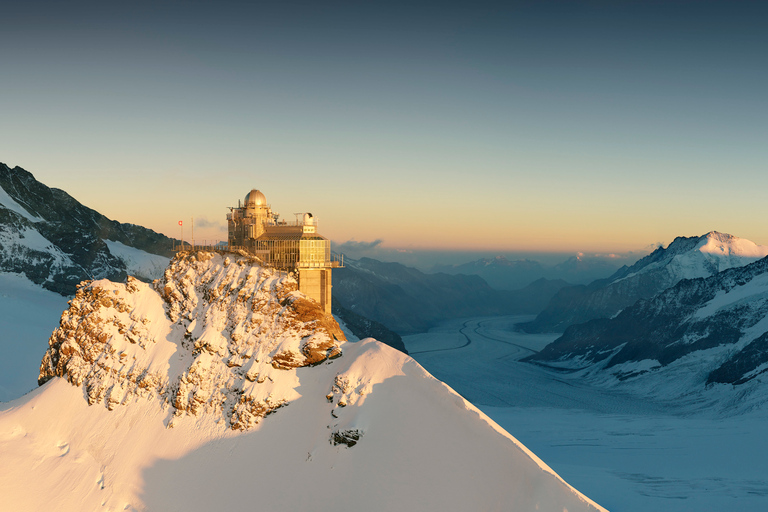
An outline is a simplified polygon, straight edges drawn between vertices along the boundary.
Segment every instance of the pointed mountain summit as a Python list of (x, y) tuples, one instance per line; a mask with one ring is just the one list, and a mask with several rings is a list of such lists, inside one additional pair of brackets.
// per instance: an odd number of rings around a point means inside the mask
[(40, 371), (41, 388), (9, 404), (0, 414), (0, 493), (8, 510), (290, 510), (419, 510), (604, 511), (566, 483), (524, 446), (408, 356), (374, 340), (347, 342), (336, 321), (298, 291), (293, 276), (257, 266), (248, 257), (200, 252), (177, 254), (161, 279), (151, 285), (130, 278), (124, 285), (101, 279), (81, 286), (52, 337)]
[(650, 298), (683, 280), (708, 277), (727, 269), (741, 267), (754, 262), (768, 254), (768, 248), (731, 235), (713, 231), (698, 237), (678, 237), (666, 248), (660, 247), (631, 266), (622, 268), (609, 278), (592, 282), (588, 285), (563, 288), (554, 296), (545, 310), (533, 321), (520, 326), (528, 332), (556, 332), (565, 330), (568, 326), (599, 318), (609, 318), (638, 300)]

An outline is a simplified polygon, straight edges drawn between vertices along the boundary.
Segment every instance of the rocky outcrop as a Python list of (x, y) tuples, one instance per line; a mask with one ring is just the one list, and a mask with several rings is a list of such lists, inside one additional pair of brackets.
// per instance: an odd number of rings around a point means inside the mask
[(341, 356), (339, 341), (345, 338), (337, 323), (314, 302), (298, 292), (296, 280), (289, 275), (260, 267), (247, 257), (206, 252), (181, 253), (174, 258), (162, 278), (150, 285), (129, 277), (125, 285), (104, 280), (89, 282), (79, 287), (49, 341), (49, 348), (42, 361), (39, 380), (41, 385), (53, 377), (62, 377), (75, 386), (83, 386), (90, 404), (101, 404), (109, 409), (139, 399), (159, 399), (174, 409), (174, 416), (207, 413), (221, 415), (233, 429), (244, 430), (252, 427), (268, 414), (295, 399), (291, 385), (295, 369), (319, 364)]

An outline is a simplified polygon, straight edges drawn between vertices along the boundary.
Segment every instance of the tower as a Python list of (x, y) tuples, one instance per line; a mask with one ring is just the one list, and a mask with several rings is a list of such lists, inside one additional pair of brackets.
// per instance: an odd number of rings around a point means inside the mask
[(311, 213), (300, 214), (301, 218), (293, 222), (281, 221), (278, 214), (272, 211), (263, 193), (253, 188), (246, 196), (242, 206), (230, 207), (231, 212), (227, 214), (230, 249), (243, 249), (255, 255), (267, 265), (283, 270), (296, 272), (301, 292), (318, 302), (327, 314), (331, 314), (332, 268), (339, 267), (339, 262), (332, 260), (329, 240), (318, 233), (316, 220)]

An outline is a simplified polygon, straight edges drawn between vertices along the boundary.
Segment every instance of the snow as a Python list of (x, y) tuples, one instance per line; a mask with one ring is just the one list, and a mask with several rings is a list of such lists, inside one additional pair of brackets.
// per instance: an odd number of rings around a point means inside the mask
[[(711, 232), (706, 237), (697, 247), (698, 252), (720, 258), (725, 258), (730, 257), (759, 259), (768, 256), (768, 247), (759, 245), (749, 240), (722, 234), (715, 232)], [(742, 266), (737, 263), (735, 266)]]
[(636, 275), (665, 268), (674, 282), (684, 279), (692, 279), (706, 277), (730, 268), (735, 268), (744, 266), (768, 255), (768, 246), (758, 245), (748, 240), (713, 231), (703, 236), (696, 246), (691, 250), (674, 255), (671, 259), (666, 258), (662, 260), (644, 267), (638, 271), (616, 281), (625, 280)]
[(740, 302), (763, 296), (768, 295), (768, 274), (760, 274), (743, 285), (735, 287), (727, 291), (718, 291), (715, 297), (694, 313), (693, 318), (705, 318), (717, 313), (721, 309), (732, 307)]
[(0, 205), (8, 209), (17, 213), (28, 220), (32, 222), (39, 222), (44, 220), (39, 217), (35, 216), (31, 214), (17, 202), (12, 198), (8, 194), (1, 186), (0, 188)]
[(123, 261), (126, 266), (127, 273), (140, 278), (152, 280), (161, 277), (170, 260), (166, 257), (152, 254), (146, 252), (123, 244), (120, 242), (104, 239), (105, 244), (106, 243), (111, 254)]
[(67, 299), (59, 295), (31, 282), (23, 275), (7, 273), (0, 273), (0, 355), (0, 401), (7, 401), (17, 397), (37, 387), (37, 378), (42, 357), (48, 347), (47, 342), (49, 335), (58, 324), (61, 312), (67, 307)]
[[(218, 256), (171, 266), (157, 288), (134, 280), (124, 284), (97, 281), (79, 291), (56, 337), (69, 358), (67, 379), (84, 379), (81, 387), (56, 377), (31, 393), (2, 406), (0, 413), (0, 495), (9, 510), (224, 510), (228, 509), (368, 511), (421, 510), (569, 510), (604, 510), (562, 480), (532, 452), (448, 386), (432, 377), (410, 357), (372, 339), (339, 343), (344, 355), (314, 366), (280, 369), (274, 364), (287, 347), (300, 351), (300, 344), (314, 340), (287, 313), (295, 282), (288, 276), (250, 269), (236, 258), (225, 262)], [(241, 395), (286, 404), (242, 431), (235, 431), (224, 411), (242, 384)], [(359, 436), (354, 446), (333, 443), (335, 433)], [(242, 379), (251, 369), (237, 365), (249, 358), (262, 380)], [(143, 375), (154, 372), (160, 377), (149, 386), (141, 386)], [(180, 410), (179, 396), (200, 405)], [(69, 332), (80, 332), (88, 340), (70, 337)], [(247, 358), (234, 351), (237, 347), (252, 355)]]
[(71, 259), (52, 243), (36, 230), (26, 227), (22, 227), (17, 230), (5, 225), (0, 225), (0, 250), (4, 252), (6, 258), (10, 260), (24, 258), (29, 265), (33, 265), (39, 263), (37, 255), (31, 256), (24, 249), (45, 253), (53, 258), (51, 264), (55, 267), (59, 267), (72, 265)]
[(528, 319), (523, 317), (488, 317), (447, 321), (428, 333), (403, 337), (410, 354), (431, 373), (454, 388), (522, 442), (566, 480), (609, 510), (640, 512), (663, 510), (685, 511), (768, 510), (768, 467), (762, 462), (768, 458), (768, 439), (763, 432), (768, 413), (762, 405), (766, 403), (765, 382), (749, 382), (736, 391), (731, 385), (717, 385), (692, 396), (690, 381), (710, 365), (714, 354), (705, 351), (682, 358), (665, 369), (672, 374), (654, 373), (655, 361), (641, 361), (623, 370), (652, 370), (641, 379), (632, 379), (617, 387), (615, 377), (602, 375), (613, 382), (599, 382), (579, 371), (556, 371), (517, 361), (522, 357), (541, 348), (547, 336), (553, 339), (558, 335), (532, 335), (511, 331), (513, 325)]

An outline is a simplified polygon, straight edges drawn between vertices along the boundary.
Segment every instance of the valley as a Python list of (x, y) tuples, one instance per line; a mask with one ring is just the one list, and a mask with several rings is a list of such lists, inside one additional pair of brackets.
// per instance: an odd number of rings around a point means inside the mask
[(525, 321), (528, 317), (504, 316), (459, 319), (443, 323), (426, 333), (402, 337), (410, 354), (428, 371), (473, 403), (537, 454), (566, 480), (610, 510), (631, 512), (682, 511), (760, 510), (768, 507), (768, 471), (762, 462), (768, 455), (768, 441), (762, 433), (767, 414), (760, 410), (730, 418), (717, 417), (705, 409), (679, 408), (625, 391), (598, 386), (573, 374), (560, 372), (518, 361), (555, 339), (557, 334), (528, 334), (511, 331), (512, 325)]

